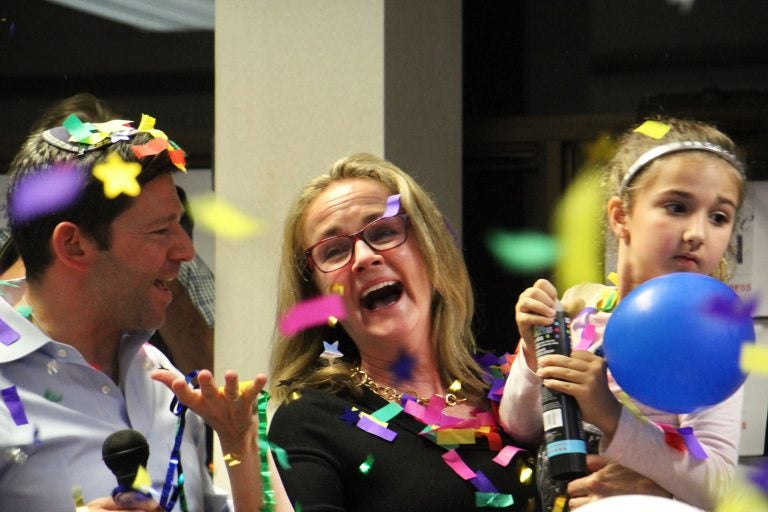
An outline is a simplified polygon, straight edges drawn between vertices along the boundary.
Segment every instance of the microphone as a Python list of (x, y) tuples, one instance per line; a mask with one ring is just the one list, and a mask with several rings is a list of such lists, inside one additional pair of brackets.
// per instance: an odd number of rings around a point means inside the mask
[(123, 506), (132, 506), (139, 502), (151, 499), (151, 496), (132, 488), (140, 465), (146, 468), (149, 455), (149, 447), (146, 439), (140, 432), (130, 429), (123, 429), (108, 436), (102, 445), (102, 457), (105, 464), (116, 477), (118, 485), (113, 491), (112, 496), (117, 503)]

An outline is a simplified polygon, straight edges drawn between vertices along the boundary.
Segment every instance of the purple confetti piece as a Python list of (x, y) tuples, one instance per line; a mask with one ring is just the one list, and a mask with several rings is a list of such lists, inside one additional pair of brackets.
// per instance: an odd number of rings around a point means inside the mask
[(768, 464), (764, 463), (759, 466), (753, 471), (749, 475), (750, 480), (757, 486), (761, 489), (763, 493), (768, 493)]
[(706, 302), (703, 306), (703, 313), (718, 317), (724, 320), (730, 320), (739, 321), (744, 318), (751, 318), (758, 305), (758, 297), (752, 297), (743, 302), (738, 296), (725, 296), (717, 295)]
[(476, 358), (479, 364), (484, 367), (496, 366), (500, 364), (501, 359), (495, 355), (491, 353), (486, 353), (481, 356)]
[(399, 213), (400, 209), (400, 194), (395, 194), (397, 195), (392, 195), (387, 198), (386, 203), (385, 212), (383, 213), (381, 218), (393, 217)]
[(397, 435), (397, 433), (379, 424), (365, 416), (360, 416), (357, 427), (367, 432), (385, 440), (392, 442)]
[(681, 427), (676, 430), (682, 437), (689, 451), (694, 458), (698, 460), (703, 460), (709, 458), (695, 435), (692, 427)]
[(475, 487), (478, 491), (482, 492), (491, 493), (497, 493), (499, 492), (486, 476), (479, 470), (474, 473), (477, 475), (469, 480)]
[(502, 396), (505, 383), (505, 378), (494, 378), (491, 384), (491, 387), (487, 396), (488, 398), (497, 402), (500, 402)]
[(412, 373), (415, 363), (415, 359), (406, 352), (405, 351), (401, 351), (396, 361), (392, 365), (390, 369), (398, 382), (410, 380)]
[(350, 427), (356, 424), (360, 417), (360, 411), (355, 411), (348, 407), (340, 417), (339, 415), (339, 419), (343, 420)]
[(74, 167), (58, 166), (25, 178), (20, 181), (9, 201), (9, 214), (14, 221), (23, 222), (31, 219), (63, 210), (77, 200), (83, 189), (84, 178)]
[(28, 424), (28, 420), (16, 388), (15, 385), (1, 390), (0, 393), (14, 421), (17, 426)]
[(0, 319), (0, 343), (6, 346), (10, 346), (21, 338), (20, 334), (18, 333), (6, 323)]

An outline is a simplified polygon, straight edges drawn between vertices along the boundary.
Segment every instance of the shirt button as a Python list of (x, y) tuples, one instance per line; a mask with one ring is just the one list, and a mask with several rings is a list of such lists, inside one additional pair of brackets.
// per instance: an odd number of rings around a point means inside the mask
[(108, 385), (103, 385), (101, 388), (101, 392), (106, 395), (107, 393), (108, 395), (111, 391), (111, 387)]
[(59, 357), (63, 358), (67, 357), (68, 353), (66, 349), (62, 348), (59, 348), (61, 349), (58, 349), (57, 353)]

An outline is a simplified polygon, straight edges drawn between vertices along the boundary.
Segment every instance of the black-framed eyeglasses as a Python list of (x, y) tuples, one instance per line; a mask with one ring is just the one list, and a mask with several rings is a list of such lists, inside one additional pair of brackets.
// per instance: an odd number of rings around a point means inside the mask
[(322, 240), (311, 246), (304, 252), (310, 270), (315, 268), (325, 273), (337, 270), (348, 264), (352, 257), (357, 240), (362, 240), (372, 249), (380, 252), (395, 248), (403, 244), (407, 238), (407, 229), (408, 215), (403, 213), (393, 216), (380, 218), (373, 221), (357, 232), (349, 235), (333, 236)]

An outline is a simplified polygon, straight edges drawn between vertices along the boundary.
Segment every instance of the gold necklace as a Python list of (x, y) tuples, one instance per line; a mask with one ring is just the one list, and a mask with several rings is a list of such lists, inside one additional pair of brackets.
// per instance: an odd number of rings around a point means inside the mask
[[(397, 390), (389, 386), (376, 383), (365, 371), (358, 367), (354, 367), (351, 371), (351, 377), (356, 386), (369, 388), (375, 394), (389, 401), (394, 401), (401, 402), (402, 398), (405, 393)], [(450, 392), (443, 396), (438, 394), (433, 395), (444, 399), (445, 406), (450, 407), (466, 401), (466, 397), (458, 397), (454, 392)], [(430, 403), (430, 398), (420, 397), (414, 393), (407, 393), (411, 396), (414, 396), (420, 405), (426, 406)], [(460, 387), (459, 381), (455, 381), (451, 387), (451, 391), (458, 391)]]

